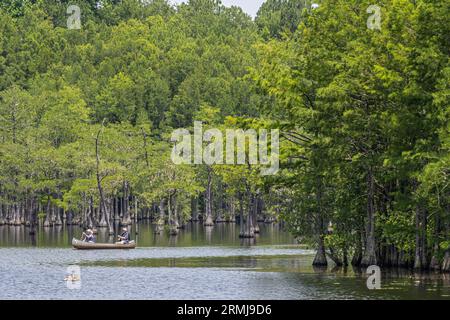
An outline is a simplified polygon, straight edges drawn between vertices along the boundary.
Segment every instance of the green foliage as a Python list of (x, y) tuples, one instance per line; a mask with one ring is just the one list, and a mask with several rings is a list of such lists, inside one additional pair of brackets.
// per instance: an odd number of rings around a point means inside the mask
[[(251, 110), (259, 96), (242, 78), (247, 74), (247, 67), (256, 62), (251, 48), (259, 38), (257, 30), (250, 18), (237, 8), (226, 8), (218, 1), (194, 1), (179, 6), (177, 11), (166, 0), (142, 1), (135, 0), (113, 1), (69, 1), (37, 0), (24, 2), (14, 1), (1, 2), (0, 11), (0, 88), (0, 186), (3, 203), (31, 196), (42, 199), (42, 206), (46, 206), (48, 199), (57, 207), (79, 213), (90, 200), (96, 208), (100, 201), (97, 187), (95, 138), (99, 130), (99, 174), (106, 197), (115, 197), (123, 192), (124, 183), (128, 183), (134, 196), (144, 205), (150, 207), (161, 199), (177, 194), (180, 217), (184, 220), (190, 215), (189, 199), (204, 191), (200, 167), (176, 166), (170, 161), (171, 145), (166, 139), (174, 128), (181, 126), (192, 126), (192, 120), (197, 117), (219, 124), (225, 116), (238, 110)], [(81, 30), (68, 30), (66, 26), (68, 15), (66, 11), (70, 3), (81, 7)], [(247, 102), (235, 97), (246, 97)]]
[(264, 37), (267, 38), (281, 38), (283, 34), (287, 35), (295, 32), (304, 15), (310, 13), (312, 9), (312, 4), (318, 4), (318, 1), (314, 2), (307, 0), (267, 0), (262, 5), (257, 14), (255, 21)]
[[(394, 245), (399, 250), (412, 253), (416, 247), (415, 236), (422, 237), (422, 233), (414, 223), (418, 210), (424, 210), (439, 223), (430, 220), (426, 229), (429, 246), (448, 237), (449, 214), (448, 167), (448, 25), (444, 20), (448, 7), (447, 1), (384, 1), (378, 4), (382, 9), (382, 30), (371, 30), (366, 27), (368, 1), (322, 1), (319, 7), (301, 19), (298, 28), (289, 30), (296, 33), (283, 40), (271, 40), (259, 46), (260, 63), (251, 73), (256, 83), (275, 99), (267, 113), (281, 122), (286, 129), (294, 132), (285, 134), (285, 138), (294, 145), (284, 145), (286, 164), (296, 171), (286, 177), (284, 184), (297, 191), (298, 202), (293, 211), (285, 217), (299, 234), (306, 234), (311, 223), (316, 226), (313, 234), (324, 234), (328, 220), (333, 221), (337, 229), (327, 244), (336, 249), (364, 247), (360, 237), (367, 243), (367, 224), (375, 222), (375, 238), (380, 247)], [(281, 32), (271, 28), (271, 14), (279, 18), (282, 6), (288, 6), (289, 1), (269, 1), (260, 11), (259, 26), (274, 38)]]

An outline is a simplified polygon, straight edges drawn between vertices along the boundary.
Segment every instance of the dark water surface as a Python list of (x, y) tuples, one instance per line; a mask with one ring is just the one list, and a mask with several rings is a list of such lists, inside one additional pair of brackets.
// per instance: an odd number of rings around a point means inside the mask
[[(318, 269), (311, 266), (314, 252), (295, 244), (293, 238), (278, 225), (260, 225), (261, 233), (253, 242), (238, 239), (238, 224), (219, 224), (212, 228), (205, 228), (199, 224), (189, 224), (176, 238), (166, 235), (154, 236), (152, 224), (139, 224), (137, 239), (139, 247), (135, 250), (91, 251), (72, 250), (70, 243), (73, 236), (79, 237), (81, 229), (65, 227), (41, 229), (33, 239), (24, 227), (0, 226), (0, 280), (4, 289), (0, 291), (0, 299), (220, 299), (450, 299), (450, 275), (430, 274), (417, 274), (403, 270), (382, 270), (381, 290), (369, 290), (366, 285), (367, 277), (363, 270), (345, 269)], [(69, 270), (77, 270), (80, 269), (81, 281), (71, 282), (63, 281)], [(100, 232), (98, 236), (98, 241), (114, 241)]]
[[(294, 244), (294, 238), (281, 227), (275, 224), (260, 224), (261, 233), (254, 239), (239, 239), (239, 224), (218, 223), (213, 227), (205, 227), (200, 223), (188, 223), (185, 228), (181, 230), (178, 236), (170, 237), (166, 234), (160, 235), (154, 235), (154, 225), (148, 222), (143, 222), (138, 225), (138, 234), (135, 236), (136, 226), (130, 227), (130, 234), (132, 234), (132, 239), (137, 240), (139, 247), (170, 246), (180, 246), (184, 247), (201, 246), (236, 246), (253, 244), (262, 245)], [(80, 238), (83, 230), (76, 226), (59, 226), (47, 228), (40, 228), (37, 235), (33, 237), (29, 235), (29, 229), (22, 226), (0, 226), (0, 247), (27, 247), (31, 246), (42, 247), (71, 247), (71, 241), (73, 237)], [(98, 229), (97, 242), (114, 242), (114, 238), (109, 236), (104, 229)]]

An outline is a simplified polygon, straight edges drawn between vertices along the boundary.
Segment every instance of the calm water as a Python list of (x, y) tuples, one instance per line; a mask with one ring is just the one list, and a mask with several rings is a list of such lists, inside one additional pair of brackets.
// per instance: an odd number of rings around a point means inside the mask
[[(138, 234), (135, 235), (136, 228), (133, 226), (130, 230), (133, 239), (137, 240), (139, 247), (170, 246), (184, 247), (211, 246), (223, 246), (258, 245), (294, 244), (294, 238), (282, 229), (280, 226), (271, 224), (260, 224), (261, 233), (254, 239), (239, 239), (239, 225), (224, 223), (218, 224), (213, 227), (205, 227), (199, 223), (193, 223), (187, 224), (185, 229), (180, 230), (179, 236), (173, 237), (166, 235), (154, 235), (154, 225), (148, 222), (139, 223), (138, 230)], [(80, 238), (83, 231), (81, 228), (73, 226), (61, 226), (49, 228), (40, 228), (36, 236), (32, 237), (28, 234), (28, 229), (22, 226), (0, 226), (0, 247), (28, 247), (32, 246), (39, 247), (64, 247), (71, 248), (71, 242), (73, 237)], [(97, 242), (114, 242), (114, 238), (109, 236), (104, 229), (98, 229)]]
[[(346, 269), (319, 269), (311, 267), (314, 252), (295, 245), (292, 237), (276, 225), (261, 225), (261, 234), (251, 243), (238, 239), (238, 226), (231, 224), (223, 224), (207, 229), (198, 224), (189, 225), (176, 237), (171, 238), (167, 235), (155, 236), (151, 224), (140, 224), (137, 239), (139, 248), (128, 251), (79, 251), (71, 249), (70, 242), (73, 235), (78, 236), (81, 231), (77, 228), (55, 228), (41, 229), (35, 238), (31, 238), (23, 227), (0, 227), (0, 280), (4, 289), (0, 291), (0, 299), (219, 299), (450, 299), (450, 275), (416, 274), (406, 271), (382, 271), (382, 290), (367, 290), (366, 275), (360, 270)], [(81, 281), (68, 286), (64, 280), (69, 266), (78, 265), (81, 271)], [(113, 240), (106, 235), (99, 234), (99, 241)]]

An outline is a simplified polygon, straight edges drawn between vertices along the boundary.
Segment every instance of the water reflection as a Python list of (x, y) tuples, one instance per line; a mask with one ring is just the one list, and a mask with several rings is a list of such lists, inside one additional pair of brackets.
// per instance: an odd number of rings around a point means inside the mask
[[(169, 236), (167, 232), (159, 233), (155, 233), (156, 226), (148, 222), (143, 222), (138, 225), (134, 225), (129, 228), (133, 239), (136, 239), (139, 247), (163, 246), (238, 246), (244, 246), (282, 244), (294, 244), (294, 238), (279, 225), (260, 224), (261, 232), (252, 239), (239, 239), (239, 225), (232, 223), (221, 223), (211, 227), (206, 227), (199, 223), (189, 223), (175, 236)], [(68, 226), (42, 227), (37, 229), (35, 235), (29, 235), (30, 228), (23, 226), (0, 226), (0, 247), (25, 247), (29, 246), (46, 247), (71, 247), (71, 242), (72, 238), (80, 238), (83, 231), (79, 226)], [(97, 242), (115, 242), (115, 237), (108, 234), (107, 228), (98, 228)], [(119, 229), (118, 223), (115, 227), (117, 233)]]
[[(34, 236), (29, 234), (29, 229), (22, 226), (0, 226), (0, 278), (3, 286), (10, 289), (0, 292), (0, 299), (28, 298), (47, 299), (209, 299), (450, 299), (450, 275), (435, 273), (418, 273), (403, 269), (382, 269), (382, 290), (367, 290), (365, 269), (348, 267), (312, 267), (313, 252), (301, 249), (298, 245), (293, 245), (294, 239), (279, 225), (260, 224), (261, 232), (253, 239), (239, 239), (239, 224), (219, 224), (213, 227), (205, 227), (199, 223), (188, 224), (175, 236), (169, 236), (167, 232), (155, 233), (155, 226), (149, 223), (140, 223), (138, 235), (134, 226), (130, 228), (138, 243), (138, 249), (126, 251), (119, 250), (81, 251), (71, 249), (71, 238), (81, 236), (82, 229), (74, 226), (62, 226), (50, 228), (39, 228)], [(90, 290), (68, 290), (63, 281), (67, 265), (81, 265), (83, 284), (88, 283)], [(116, 239), (104, 229), (99, 229), (98, 241), (112, 242)]]

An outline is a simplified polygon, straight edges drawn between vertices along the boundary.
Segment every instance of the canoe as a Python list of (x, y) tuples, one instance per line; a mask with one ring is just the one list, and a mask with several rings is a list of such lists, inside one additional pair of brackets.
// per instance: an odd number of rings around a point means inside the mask
[(74, 238), (73, 238), (72, 242), (72, 246), (76, 249), (85, 250), (89, 250), (110, 249), (134, 249), (136, 246), (136, 242), (132, 241), (127, 244), (123, 244), (103, 243), (90, 243), (78, 240)]

